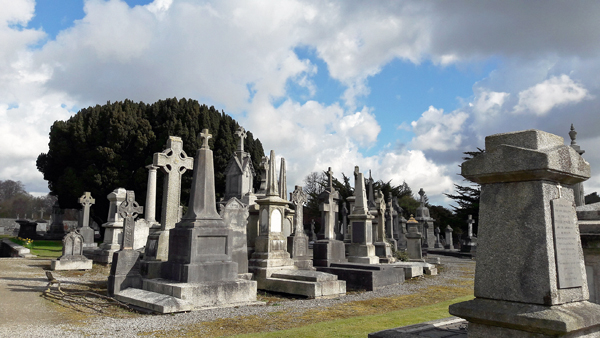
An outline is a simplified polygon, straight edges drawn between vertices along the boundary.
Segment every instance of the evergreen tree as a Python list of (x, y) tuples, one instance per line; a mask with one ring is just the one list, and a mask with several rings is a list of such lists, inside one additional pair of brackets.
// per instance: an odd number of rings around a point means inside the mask
[[(224, 171), (229, 160), (235, 151), (237, 143), (235, 133), (239, 124), (229, 116), (211, 106), (201, 105), (195, 100), (171, 98), (150, 104), (128, 100), (85, 108), (66, 121), (55, 121), (50, 132), (49, 151), (38, 156), (37, 167), (47, 181), (52, 195), (57, 195), (62, 208), (79, 208), (78, 199), (85, 191), (90, 191), (96, 202), (92, 210), (92, 216), (98, 224), (105, 223), (109, 205), (106, 196), (117, 187), (136, 191), (136, 200), (143, 205), (146, 197), (147, 171), (145, 166), (152, 163), (154, 153), (163, 151), (169, 136), (180, 136), (183, 141), (184, 150), (189, 157), (193, 157), (200, 145), (197, 135), (206, 127), (213, 136), (208, 143), (214, 153), (215, 180), (217, 199), (224, 195), (225, 185)], [(249, 133), (244, 145), (251, 156), (256, 169), (264, 153), (262, 144)], [(183, 174), (181, 202), (184, 206), (188, 203), (192, 177), (191, 170)], [(161, 208), (163, 184), (163, 175), (158, 173), (156, 211), (159, 220)]]

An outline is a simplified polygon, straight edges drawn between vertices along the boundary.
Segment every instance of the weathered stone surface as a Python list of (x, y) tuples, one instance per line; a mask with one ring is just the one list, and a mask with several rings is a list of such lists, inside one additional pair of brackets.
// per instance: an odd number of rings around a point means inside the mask
[(144, 309), (163, 314), (168, 313), (187, 312), (193, 310), (193, 306), (190, 302), (184, 301), (179, 298), (154, 292), (133, 288), (124, 289), (113, 297), (122, 302)]
[(234, 196), (222, 207), (220, 214), (225, 224), (232, 229), (232, 260), (238, 264), (238, 274), (243, 274), (248, 272), (248, 255), (246, 235), (248, 218), (249, 214), (247, 206)]
[(83, 256), (83, 248), (84, 240), (83, 236), (73, 230), (63, 238), (63, 247), (62, 256), (57, 259), (51, 261), (51, 270), (91, 270), (93, 261)]
[(375, 332), (368, 335), (369, 338), (420, 338), (424, 337), (439, 338), (467, 338), (467, 323), (464, 319), (455, 317), (441, 319), (387, 330)]
[(351, 242), (346, 247), (348, 254), (347, 258), (349, 262), (377, 264), (379, 261), (379, 257), (375, 255), (375, 246), (373, 245), (372, 228), (372, 224), (373, 216), (369, 214), (363, 174), (359, 172), (358, 167), (355, 167), (355, 198), (351, 213), (348, 217), (351, 229)]
[(403, 283), (405, 279), (405, 273), (403, 268), (393, 265), (388, 265), (353, 263), (333, 263), (328, 267), (317, 267), (318, 271), (325, 272), (336, 275), (338, 279), (346, 281), (346, 288), (353, 290), (365, 290), (370, 291), (378, 289), (385, 286)]
[(114, 253), (113, 256), (110, 274), (108, 278), (107, 289), (108, 295), (111, 296), (115, 295), (128, 288), (142, 288), (142, 277), (139, 270), (139, 259), (140, 253), (135, 250), (122, 250)]

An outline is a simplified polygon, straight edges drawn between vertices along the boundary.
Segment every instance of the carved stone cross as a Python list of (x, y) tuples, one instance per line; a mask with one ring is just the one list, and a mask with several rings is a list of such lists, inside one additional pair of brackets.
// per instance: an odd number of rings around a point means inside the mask
[(424, 190), (421, 188), (418, 193), (420, 196), (420, 200), (421, 206), (424, 206), (425, 200), (424, 198), (425, 194)]
[(296, 206), (295, 219), (295, 230), (294, 230), (296, 234), (303, 234), (304, 229), (303, 222), (303, 209), (304, 205), (308, 200), (307, 194), (303, 191), (301, 186), (295, 186), (295, 190), (291, 194), (291, 199), (292, 203)]
[(238, 151), (243, 152), (244, 150), (244, 140), (247, 136), (247, 134), (245, 130), (241, 125), (235, 133), (240, 139), (238, 146)]
[(121, 248), (123, 250), (133, 250), (135, 223), (135, 218), (143, 212), (143, 207), (138, 204), (135, 200), (135, 195), (134, 191), (127, 191), (126, 195), (126, 199), (120, 204), (117, 211), (124, 220), (123, 241)]
[(173, 228), (178, 219), (178, 215), (180, 203), (181, 179), (186, 170), (193, 170), (193, 158), (187, 156), (183, 148), (183, 143), (180, 137), (170, 136), (167, 142), (167, 148), (163, 152), (154, 154), (153, 165), (160, 167), (161, 171), (165, 174), (162, 203), (161, 230), (167, 230)]
[(333, 173), (331, 169), (331, 167), (329, 167), (327, 172), (326, 173), (328, 177), (328, 185), (331, 192), (333, 192)]
[(79, 198), (78, 202), (83, 205), (84, 209), (83, 210), (83, 218), (82, 227), (88, 227), (89, 225), (89, 218), (90, 206), (94, 204), (95, 204), (95, 199), (93, 199), (90, 193), (91, 192), (85, 192), (84, 195)]
[(476, 220), (472, 219), (472, 215), (468, 215), (468, 221), (467, 219), (468, 229), (468, 237), (471, 238), (473, 237), (473, 224), (476, 222), (474, 221)]
[(202, 131), (198, 136), (198, 140), (203, 142), (201, 148), (204, 149), (209, 149), (208, 140), (213, 137), (212, 136), (209, 132), (209, 130), (205, 128)]

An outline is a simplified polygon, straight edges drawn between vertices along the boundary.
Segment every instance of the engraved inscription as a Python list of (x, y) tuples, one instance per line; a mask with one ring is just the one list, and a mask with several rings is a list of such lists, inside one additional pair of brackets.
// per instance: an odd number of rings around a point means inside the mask
[(227, 237), (223, 236), (213, 237), (198, 237), (198, 244), (197, 248), (199, 256), (208, 255), (220, 255), (227, 254), (226, 249), (227, 251)]
[(367, 239), (365, 235), (365, 229), (364, 222), (352, 222), (352, 243), (366, 243)]
[(557, 272), (558, 288), (570, 288), (582, 286), (582, 277), (580, 264), (578, 235), (577, 226), (575, 219), (575, 212), (573, 204), (564, 199), (556, 199), (551, 201), (554, 235), (555, 251)]

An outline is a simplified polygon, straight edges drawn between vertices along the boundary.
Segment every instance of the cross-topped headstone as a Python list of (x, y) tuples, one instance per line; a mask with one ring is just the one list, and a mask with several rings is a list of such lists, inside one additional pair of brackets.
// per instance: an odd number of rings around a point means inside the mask
[(421, 206), (424, 206), (425, 202), (425, 193), (423, 189), (421, 188), (418, 193), (420, 196), (420, 200)]
[(294, 230), (297, 235), (303, 233), (304, 229), (303, 224), (303, 210), (304, 204), (308, 202), (307, 194), (303, 191), (301, 186), (296, 185), (294, 190), (291, 194), (291, 199), (292, 203), (296, 206), (295, 219), (295, 230)]
[(193, 170), (193, 158), (187, 156), (183, 148), (183, 143), (180, 137), (170, 136), (167, 142), (167, 148), (163, 152), (154, 154), (153, 165), (158, 166), (165, 175), (163, 193), (161, 223), (161, 230), (167, 230), (173, 228), (178, 219), (178, 215), (180, 203), (181, 179), (186, 170)]
[(204, 128), (202, 131), (198, 136), (198, 140), (202, 142), (202, 144), (201, 148), (204, 149), (208, 149), (209, 147), (208, 142), (211, 137), (212, 139), (212, 134), (210, 134), (208, 129)]
[(95, 204), (95, 199), (93, 199), (90, 192), (86, 192), (79, 198), (78, 202), (83, 205), (83, 218), (82, 227), (88, 227), (89, 225), (89, 218), (90, 206), (94, 204)]
[(238, 150), (239, 152), (243, 152), (244, 150), (244, 141), (247, 136), (247, 134), (245, 130), (241, 125), (235, 133), (240, 139), (239, 142), (238, 146)]
[(476, 220), (472, 219), (472, 215), (468, 215), (468, 221), (467, 219), (468, 229), (468, 237), (471, 238), (473, 237), (473, 224), (476, 222), (474, 221)]
[(331, 167), (329, 167), (327, 172), (326, 173), (328, 177), (328, 186), (330, 191), (332, 192), (333, 190), (333, 170), (332, 172)]
[(143, 207), (138, 204), (135, 200), (135, 195), (134, 191), (127, 191), (125, 201), (119, 205), (118, 210), (119, 215), (124, 219), (123, 242), (121, 248), (123, 250), (133, 250), (134, 235), (135, 223), (135, 218), (143, 212)]

